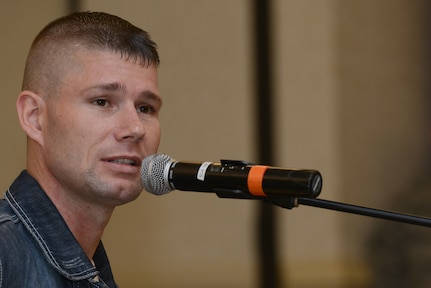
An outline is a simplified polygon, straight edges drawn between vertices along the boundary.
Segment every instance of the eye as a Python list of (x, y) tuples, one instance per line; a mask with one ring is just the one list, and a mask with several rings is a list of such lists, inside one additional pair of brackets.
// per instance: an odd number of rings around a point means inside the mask
[(146, 114), (151, 114), (155, 112), (155, 109), (152, 107), (148, 105), (141, 105), (143, 106), (139, 106), (137, 109), (138, 112)]
[(106, 99), (101, 98), (97, 99), (91, 102), (98, 106), (105, 107), (107, 107), (109, 105), (109, 101)]

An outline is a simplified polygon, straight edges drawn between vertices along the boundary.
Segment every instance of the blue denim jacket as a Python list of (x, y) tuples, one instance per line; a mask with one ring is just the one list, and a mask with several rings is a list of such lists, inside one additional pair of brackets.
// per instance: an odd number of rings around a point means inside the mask
[(0, 199), (0, 288), (69, 287), (117, 287), (113, 277), (106, 253), (101, 242), (98, 247), (93, 259), (96, 267), (94, 267), (76, 240), (56, 208), (35, 180), (24, 170), (5, 193), (5, 199)]

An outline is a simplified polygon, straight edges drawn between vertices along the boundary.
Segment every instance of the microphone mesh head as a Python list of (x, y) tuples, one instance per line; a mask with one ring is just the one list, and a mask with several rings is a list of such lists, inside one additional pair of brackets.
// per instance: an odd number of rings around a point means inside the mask
[(141, 167), (141, 181), (143, 185), (145, 190), (150, 193), (158, 195), (162, 195), (170, 192), (173, 190), (169, 185), (165, 177), (165, 170), (170, 168), (170, 164), (174, 162), (173, 158), (165, 154), (154, 154), (143, 159)]

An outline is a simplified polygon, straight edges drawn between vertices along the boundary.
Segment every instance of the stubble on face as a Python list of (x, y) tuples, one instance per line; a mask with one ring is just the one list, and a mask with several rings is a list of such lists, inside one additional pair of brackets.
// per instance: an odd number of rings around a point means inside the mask
[[(94, 69), (95, 64), (102, 74), (112, 70), (111, 74), (115, 74), (118, 66), (132, 69), (136, 73), (140, 73), (135, 64), (121, 59), (118, 55), (106, 52), (99, 52), (82, 55), (78, 54), (80, 60), (74, 59), (74, 61), (61, 67), (69, 66), (69, 71), (62, 71), (66, 74), (61, 80), (56, 91), (56, 95), (47, 101), (47, 114), (45, 130), (46, 158), (47, 165), (50, 172), (63, 189), (68, 191), (73, 196), (89, 201), (98, 202), (102, 204), (115, 206), (135, 200), (140, 194), (142, 187), (139, 176), (129, 180), (119, 179), (117, 182), (127, 182), (127, 185), (117, 185), (116, 179), (108, 179), (109, 175), (101, 173), (100, 160), (104, 151), (112, 151), (118, 147), (125, 148), (124, 144), (114, 143), (110, 130), (109, 123), (105, 123), (90, 113), (79, 112), (81, 107), (80, 90), (91, 77), (104, 79), (100, 75), (88, 74), (88, 70)], [(150, 128), (152, 134), (147, 136), (149, 155), (156, 152), (160, 138), (160, 128), (157, 118), (155, 127)], [(157, 74), (156, 67), (147, 68), (140, 66), (140, 69), (150, 69), (151, 73), (147, 71), (143, 74), (143, 81), (153, 81), (158, 78), (152, 74)], [(141, 146), (126, 149), (143, 149)], [(157, 87), (157, 83), (152, 83), (150, 87)]]

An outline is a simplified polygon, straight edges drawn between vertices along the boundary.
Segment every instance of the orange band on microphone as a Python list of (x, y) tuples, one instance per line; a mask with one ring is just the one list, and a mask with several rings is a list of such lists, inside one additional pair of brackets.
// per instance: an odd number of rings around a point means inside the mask
[(266, 170), (268, 169), (268, 166), (262, 166), (256, 165), (258, 166), (252, 166), (249, 172), (247, 181), (248, 189), (251, 194), (255, 196), (266, 196), (265, 192), (263, 190), (262, 184), (264, 175)]

